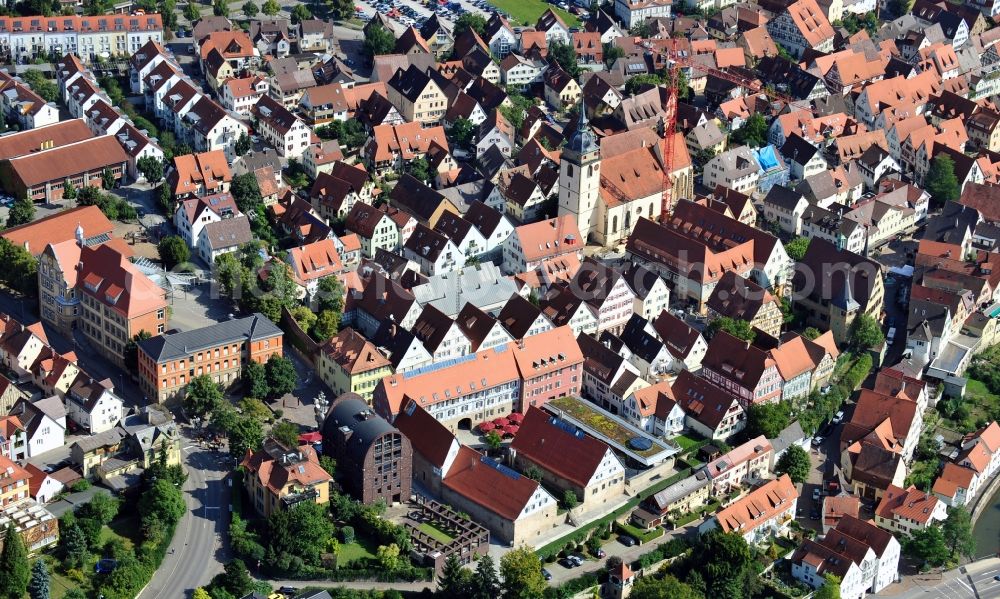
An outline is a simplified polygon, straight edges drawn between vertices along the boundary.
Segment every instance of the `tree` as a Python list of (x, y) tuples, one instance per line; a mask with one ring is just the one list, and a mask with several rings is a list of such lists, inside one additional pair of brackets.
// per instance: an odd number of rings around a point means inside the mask
[(169, 270), (180, 264), (188, 262), (190, 258), (190, 249), (184, 240), (180, 236), (172, 235), (163, 238), (159, 243), (157, 247), (159, 255), (165, 269)]
[(745, 430), (747, 438), (753, 438), (762, 435), (769, 439), (774, 439), (790, 424), (789, 404), (785, 402), (758, 404), (751, 405), (748, 411)]
[(464, 117), (457, 117), (448, 132), (457, 145), (466, 145), (471, 141), (475, 128), (474, 124), (468, 119)]
[(349, 19), (354, 14), (355, 4), (352, 0), (328, 0), (327, 5), (328, 9), (333, 17), (337, 19), (344, 20)]
[(840, 599), (841, 595), (840, 592), (841, 578), (835, 575), (827, 573), (824, 577), (824, 585), (817, 590), (813, 595), (813, 599)]
[(745, 144), (751, 147), (759, 147), (767, 145), (767, 136), (768, 128), (767, 121), (761, 113), (754, 113), (745, 122), (742, 127), (732, 132), (731, 137), (733, 145)]
[[(255, 18), (259, 12), (259, 9), (256, 3), (252, 0), (247, 0), (242, 7), (242, 11), (244, 15), (251, 19)], [(248, 150), (240, 151), (240, 150), (239, 139), (236, 146), (236, 155), (242, 155)], [(244, 132), (240, 138), (241, 141), (246, 134)]]
[(663, 84), (663, 79), (660, 75), (653, 73), (645, 73), (631, 77), (626, 83), (624, 90), (627, 95), (631, 96), (642, 91), (646, 86), (657, 86)]
[(215, 16), (228, 17), (230, 12), (227, 0), (213, 0), (213, 13)]
[(308, 307), (303, 305), (294, 306), (290, 311), (291, 315), (300, 328), (304, 331), (310, 331), (314, 325), (317, 319), (317, 314)]
[(295, 389), (298, 377), (297, 373), (290, 359), (282, 356), (272, 355), (266, 364), (266, 373), (272, 397), (280, 397), (291, 392)]
[(231, 183), (230, 192), (237, 204), (240, 211), (246, 213), (253, 212), (257, 206), (262, 205), (263, 201), (258, 182), (254, 173), (250, 172), (234, 176)]
[(465, 12), (455, 22), (453, 32), (455, 38), (459, 37), (471, 28), (481, 37), (485, 35), (487, 22), (484, 16), (480, 14), (471, 12)]
[(63, 561), (67, 568), (74, 568), (81, 567), (88, 559), (90, 554), (89, 547), (86, 537), (80, 527), (75, 524), (66, 528), (62, 533), (61, 538), (61, 542), (63, 553)]
[(137, 168), (151, 185), (157, 183), (164, 177), (164, 163), (160, 159), (153, 156), (144, 156), (139, 158), (136, 164)]
[(903, 543), (904, 547), (904, 552), (929, 567), (938, 567), (946, 563), (949, 557), (949, 550), (940, 526), (933, 525), (925, 528), (912, 530), (909, 537), (904, 537)]
[(624, 49), (612, 42), (603, 44), (603, 56), (605, 64), (610, 67), (615, 61), (624, 56)]
[(138, 364), (138, 344), (152, 337), (150, 333), (144, 329), (142, 329), (126, 343), (124, 351), (125, 355), (125, 363), (130, 372), (137, 372)]
[(28, 587), (28, 591), (31, 599), (49, 599), (50, 593), (50, 579), (48, 570), (44, 558), (38, 558), (35, 562), (32, 568), (30, 581)]
[(299, 426), (287, 420), (283, 420), (273, 424), (270, 435), (288, 449), (296, 449), (299, 445)]
[[(242, 156), (248, 153), (252, 148), (252, 141), (246, 132), (242, 132), (235, 143), (234, 149), (237, 156)], [(248, 1), (244, 8), (245, 11), (248, 6), (254, 6), (254, 10), (256, 10), (256, 6), (252, 1)]]
[(376, 25), (367, 28), (365, 32), (364, 49), (366, 55), (370, 58), (381, 55), (390, 54), (394, 50), (396, 42), (394, 35), (381, 25)]
[(794, 483), (803, 483), (808, 477), (809, 471), (811, 467), (811, 461), (807, 452), (799, 446), (793, 444), (786, 449), (779, 459), (775, 469), (776, 474), (788, 474), (791, 479)]
[(953, 559), (960, 556), (971, 559), (975, 557), (976, 541), (973, 535), (973, 529), (970, 514), (963, 505), (950, 510), (947, 517), (942, 526), (942, 532)]
[(863, 351), (875, 348), (884, 342), (884, 336), (877, 320), (873, 317), (867, 314), (859, 314), (851, 325), (850, 338), (851, 345), (857, 350)]
[(815, 327), (808, 327), (802, 332), (802, 336), (810, 340), (814, 340), (821, 336), (822, 333)]
[(63, 596), (63, 599), (87, 599), (87, 597), (81, 589), (77, 588), (69, 588)]
[(265, 437), (263, 425), (260, 420), (246, 416), (234, 416), (227, 430), (227, 437), (230, 455), (238, 459), (243, 457), (248, 450), (255, 451), (260, 448)]
[(59, 90), (56, 84), (51, 80), (44, 76), (43, 72), (36, 70), (27, 70), (20, 76), (30, 88), (47, 102), (57, 102), (59, 99)]
[(138, 503), (138, 511), (145, 527), (149, 521), (156, 520), (171, 525), (176, 524), (187, 510), (187, 506), (184, 500), (182, 491), (170, 481), (165, 479), (160, 479), (152, 483), (149, 489), (142, 494)]
[(266, 375), (265, 367), (257, 361), (249, 361), (244, 368), (243, 375), (246, 391), (249, 397), (263, 399), (269, 397), (269, 388)]
[(536, 599), (542, 597), (547, 585), (541, 571), (541, 562), (539, 558), (530, 548), (523, 546), (506, 553), (501, 559), (500, 566), (501, 577), (503, 581), (501, 587), (505, 599)]
[[(723, 533), (719, 528), (701, 537), (691, 556), (690, 563), (696, 565), (695, 571), (704, 583), (705, 595), (714, 599), (740, 599), (754, 595), (759, 583), (754, 552), (740, 533)], [(692, 578), (688, 576), (687, 581), (691, 584)]]
[(492, 430), (487, 433), (485, 437), (485, 441), (487, 446), (491, 452), (495, 452), (499, 450), (502, 445), (502, 439), (499, 433), (498, 434), (496, 430)]
[(713, 335), (720, 331), (724, 331), (746, 342), (753, 342), (756, 336), (756, 332), (748, 321), (729, 317), (720, 317), (709, 323), (709, 332)]
[(961, 189), (954, 170), (954, 162), (950, 156), (943, 154), (938, 154), (933, 159), (926, 176), (924, 188), (930, 193), (933, 200), (939, 206), (949, 201), (957, 201), (961, 194)]
[(209, 375), (201, 375), (192, 378), (187, 386), (184, 401), (185, 411), (192, 415), (199, 416), (211, 411), (223, 401), (223, 394), (218, 384), (213, 381)]
[(410, 161), (408, 166), (409, 172), (412, 176), (425, 183), (427, 183), (431, 178), (430, 166), (426, 158), (422, 157), (418, 157)]
[(27, 590), (30, 576), (28, 556), (21, 536), (11, 523), (7, 529), (0, 555), (0, 593), (10, 599), (21, 599)]
[(224, 589), (234, 597), (243, 597), (250, 594), (254, 589), (254, 581), (251, 577), (245, 564), (242, 560), (237, 558), (228, 563), (224, 567), (224, 571), (216, 576), (212, 582), (212, 586), (217, 588), (220, 587)]
[(282, 556), (297, 556), (307, 564), (319, 564), (322, 553), (333, 532), (333, 525), (327, 516), (327, 507), (311, 502), (302, 502), (290, 508), (275, 511), (268, 519), (266, 529), (268, 534), (264, 538), (268, 539), (268, 555), (278, 561), (282, 561)]
[(454, 553), (447, 558), (442, 570), (441, 574), (438, 578), (438, 589), (435, 595), (444, 599), (464, 599), (468, 597), (470, 593), (471, 581), (471, 572), (463, 568), (457, 557)]
[(796, 261), (801, 261), (804, 257), (809, 246), (811, 238), (807, 237), (797, 237), (785, 244), (785, 248), (786, 252), (790, 258)]
[(24, 246), (13, 244), (10, 240), (0, 237), (0, 264), (4, 264), (4, 268), (0, 270), (0, 282), (11, 288), (16, 290), (25, 295), (35, 294), (38, 288), (37, 273), (38, 262)]
[(65, 179), (63, 185), (63, 198), (67, 200), (75, 200), (77, 197), (77, 190), (76, 188), (69, 179)]
[(19, 198), (10, 206), (6, 227), (13, 227), (31, 222), (34, 218), (35, 214), (35, 207), (33, 201), (26, 197), (24, 198)]
[(184, 17), (193, 24), (193, 23), (201, 19), (201, 12), (198, 3), (193, 0), (189, 0), (183, 12)]
[(83, 518), (91, 518), (95, 520), (102, 526), (108, 525), (114, 520), (118, 513), (121, 505), (119, 500), (104, 493), (99, 493), (94, 495), (89, 502), (80, 508), (79, 515)]
[(113, 173), (110, 168), (105, 168), (102, 172), (101, 178), (102, 184), (103, 189), (110, 190), (114, 188), (116, 183), (116, 179)]
[(400, 548), (394, 543), (387, 545), (381, 545), (377, 548), (376, 557), (383, 569), (389, 572), (392, 572), (398, 569), (400, 565)]
[(304, 20), (312, 19), (312, 14), (308, 8), (303, 4), (296, 4), (291, 11), (291, 20), (293, 24), (297, 24)]
[(579, 505), (579, 500), (575, 492), (571, 489), (567, 489), (564, 493), (562, 502), (566, 509), (571, 510)]
[(325, 455), (321, 455), (319, 458), (320, 465), (323, 470), (328, 473), (331, 477), (335, 476), (336, 470), (336, 460), (329, 456)]
[(477, 565), (476, 570), (471, 582), (471, 587), (469, 595), (470, 599), (494, 599), (499, 596), (501, 589), (501, 584), (496, 571), (495, 564), (492, 557), (485, 555), (479, 561)]
[(319, 315), (313, 324), (310, 334), (315, 340), (322, 342), (330, 339), (337, 333), (339, 326), (340, 314), (332, 310), (323, 310)]
[(571, 44), (557, 41), (549, 45), (548, 50), (549, 57), (556, 60), (560, 67), (568, 74), (575, 79), (579, 76), (580, 70), (575, 50)]
[(211, 595), (203, 588), (200, 587), (195, 589), (192, 595), (192, 599), (212, 599)]
[(262, 11), (265, 15), (270, 16), (276, 15), (280, 12), (281, 8), (279, 3), (275, 0), (265, 0), (262, 6)]
[(661, 579), (654, 576), (646, 576), (638, 579), (634, 584), (629, 597), (633, 599), (701, 599), (702, 595), (695, 590), (689, 585), (682, 582), (675, 577), (668, 574)]

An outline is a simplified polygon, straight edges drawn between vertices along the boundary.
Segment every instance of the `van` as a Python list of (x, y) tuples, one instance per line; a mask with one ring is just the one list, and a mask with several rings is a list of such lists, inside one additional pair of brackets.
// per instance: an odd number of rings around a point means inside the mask
[(896, 333), (896, 327), (890, 327), (886, 336), (886, 338), (887, 342), (891, 344), (894, 340)]

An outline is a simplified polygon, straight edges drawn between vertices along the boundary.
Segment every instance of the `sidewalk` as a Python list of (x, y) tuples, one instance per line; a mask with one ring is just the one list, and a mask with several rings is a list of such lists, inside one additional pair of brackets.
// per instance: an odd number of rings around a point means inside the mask
[(356, 581), (306, 580), (283, 580), (261, 579), (276, 589), (283, 587), (291, 587), (295, 589), (302, 589), (308, 587), (316, 587), (325, 589), (332, 588), (345, 588), (359, 590), (380, 590), (385, 591), (390, 590), (420, 592), (428, 588), (433, 590), (436, 586), (436, 581), (402, 582)]

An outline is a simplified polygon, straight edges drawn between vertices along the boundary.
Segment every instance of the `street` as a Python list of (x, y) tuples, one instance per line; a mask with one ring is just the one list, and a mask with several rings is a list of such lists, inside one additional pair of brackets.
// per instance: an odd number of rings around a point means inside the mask
[(208, 584), (229, 560), (226, 542), (230, 491), (226, 478), (233, 465), (228, 453), (204, 449), (190, 436), (190, 429), (183, 429), (182, 452), (188, 478), (184, 488), (188, 510), (179, 522), (167, 555), (150, 582), (139, 596), (143, 599), (178, 598), (187, 597), (190, 590)]
[(1000, 582), (994, 578), (1000, 575), (1000, 559), (992, 558), (966, 566), (964, 573), (958, 570), (946, 572), (941, 580), (924, 580), (930, 577), (917, 576), (910, 579), (911, 588), (901, 593), (893, 593), (894, 585), (883, 591), (880, 595), (898, 597), (902, 599), (912, 599), (938, 597), (947, 597), (951, 599), (1000, 599)]

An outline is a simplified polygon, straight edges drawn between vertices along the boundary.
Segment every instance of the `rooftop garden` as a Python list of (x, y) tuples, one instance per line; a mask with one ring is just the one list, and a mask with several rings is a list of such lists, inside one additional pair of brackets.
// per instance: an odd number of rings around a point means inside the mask
[(569, 396), (565, 396), (549, 402), (550, 405), (558, 409), (581, 424), (613, 441), (631, 453), (647, 458), (665, 451), (668, 447), (665, 443), (658, 441), (652, 441), (652, 437), (645, 435), (641, 436), (653, 442), (650, 448), (639, 450), (628, 443), (640, 435), (611, 416), (584, 400)]

